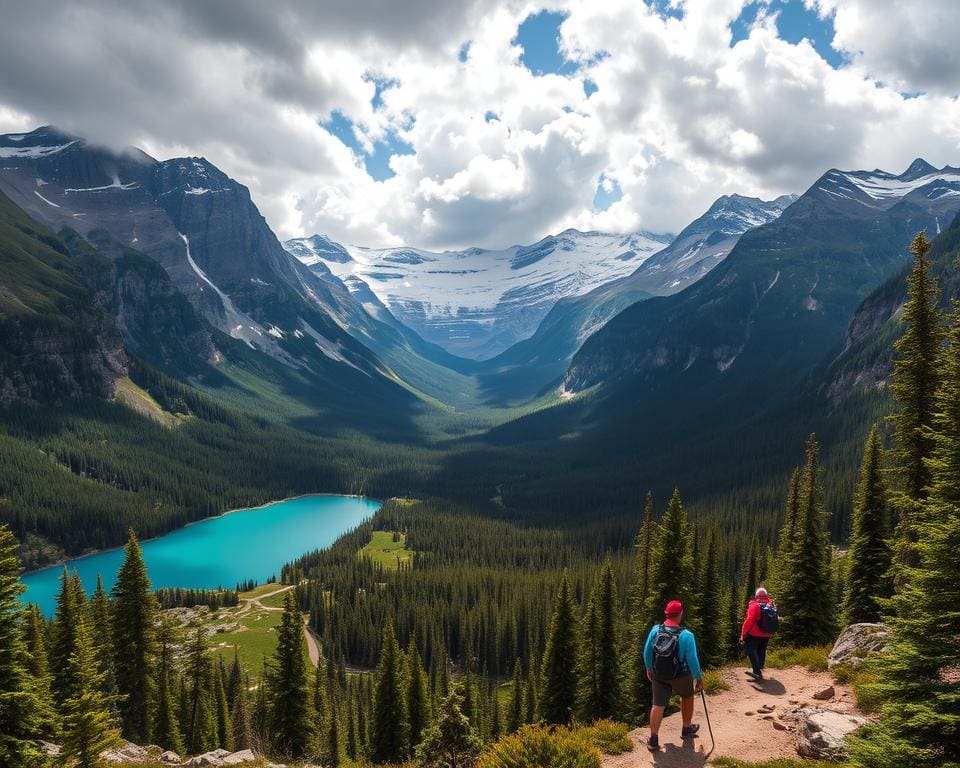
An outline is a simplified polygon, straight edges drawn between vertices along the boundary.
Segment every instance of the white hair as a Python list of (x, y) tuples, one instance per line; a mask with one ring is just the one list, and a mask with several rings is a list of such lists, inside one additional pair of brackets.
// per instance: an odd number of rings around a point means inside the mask
[(756, 598), (767, 597), (768, 593), (766, 589), (762, 586), (756, 589), (755, 596)]

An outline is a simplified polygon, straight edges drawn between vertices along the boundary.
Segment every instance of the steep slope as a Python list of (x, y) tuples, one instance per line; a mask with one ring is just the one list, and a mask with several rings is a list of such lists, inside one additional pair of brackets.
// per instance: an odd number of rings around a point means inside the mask
[(626, 307), (654, 295), (669, 295), (698, 280), (726, 257), (743, 233), (777, 218), (796, 196), (784, 196), (768, 202), (736, 195), (721, 197), (702, 215), (685, 228), (671, 244), (648, 259), (632, 274), (600, 286), (582, 296), (561, 299), (553, 307), (530, 338), (519, 342), (482, 365), (479, 372), (486, 391), (526, 398), (541, 391), (565, 372), (573, 355), (585, 340)]
[(314, 268), (321, 264), (356, 287), (361, 280), (399, 320), (417, 332), (421, 337), (458, 356), (479, 360), (491, 357), (532, 334), (542, 319), (559, 299), (582, 294), (632, 272), (650, 256), (672, 240), (672, 236), (641, 233), (626, 236), (569, 230), (527, 246), (516, 245), (502, 250), (472, 248), (462, 251), (434, 252), (412, 248), (372, 249), (338, 245), (321, 236), (286, 241), (285, 247), (304, 263)]
[(108, 316), (97, 304), (63, 245), (53, 234), (30, 219), (5, 196), (0, 193), (0, 409), (20, 405), (54, 404), (87, 397), (107, 398), (113, 394), (116, 380), (126, 372), (126, 358), (119, 333)]

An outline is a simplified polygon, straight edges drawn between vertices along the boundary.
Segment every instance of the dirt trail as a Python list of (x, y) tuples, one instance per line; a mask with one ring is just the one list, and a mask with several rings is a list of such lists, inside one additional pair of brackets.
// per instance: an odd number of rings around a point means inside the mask
[[(723, 675), (730, 689), (706, 698), (717, 748), (710, 753), (711, 743), (701, 699), (697, 698), (694, 721), (702, 725), (697, 739), (680, 740), (680, 714), (676, 713), (665, 718), (660, 733), (661, 752), (651, 754), (644, 744), (649, 733), (647, 728), (635, 730), (629, 735), (635, 746), (632, 752), (603, 758), (602, 768), (637, 768), (641, 766), (655, 766), (659, 768), (697, 768), (708, 764), (713, 757), (726, 756), (752, 762), (795, 756), (795, 734), (786, 728), (782, 717), (801, 706), (814, 705), (838, 711), (849, 711), (855, 708), (853, 694), (848, 686), (836, 683), (827, 672), (813, 673), (799, 666), (781, 670), (765, 670), (768, 679), (761, 683), (753, 683), (744, 673), (744, 668), (726, 670)], [(828, 687), (834, 686), (835, 694), (831, 701), (815, 701), (812, 695)], [(765, 707), (774, 707), (772, 712), (759, 711)]]
[[(244, 613), (249, 610), (251, 605), (255, 605), (264, 611), (275, 612), (282, 612), (284, 609), (280, 607), (273, 607), (262, 604), (262, 599), (293, 589), (293, 585), (287, 585), (261, 595), (256, 598), (243, 598), (244, 606), (240, 614)], [(311, 663), (314, 667), (318, 666), (320, 657), (320, 649), (318, 639), (313, 631), (308, 625), (309, 617), (304, 617), (304, 629), (308, 652)]]

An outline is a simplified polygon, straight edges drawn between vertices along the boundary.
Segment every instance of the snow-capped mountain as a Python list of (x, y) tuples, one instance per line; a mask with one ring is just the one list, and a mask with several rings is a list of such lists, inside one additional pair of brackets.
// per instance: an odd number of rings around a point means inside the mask
[(645, 232), (623, 235), (579, 231), (570, 229), (528, 246), (517, 245), (501, 250), (472, 248), (461, 251), (435, 252), (413, 248), (373, 249), (355, 246), (341, 246), (320, 235), (286, 241), (283, 246), (308, 267), (329, 269), (355, 291), (367, 285), (395, 316), (428, 340), (459, 356), (477, 359), (489, 358), (530, 335), (558, 300), (581, 295), (633, 272), (651, 256), (673, 240), (672, 236)]

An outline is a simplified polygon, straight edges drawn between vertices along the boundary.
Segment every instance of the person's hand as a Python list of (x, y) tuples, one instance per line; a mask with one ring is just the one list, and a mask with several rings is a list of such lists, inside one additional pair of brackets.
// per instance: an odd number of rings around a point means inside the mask
[(648, 670), (647, 669), (646, 674), (648, 681), (653, 682), (654, 677), (652, 671)]
[(701, 679), (697, 679), (695, 685), (695, 692), (699, 692), (703, 690), (703, 680)]

